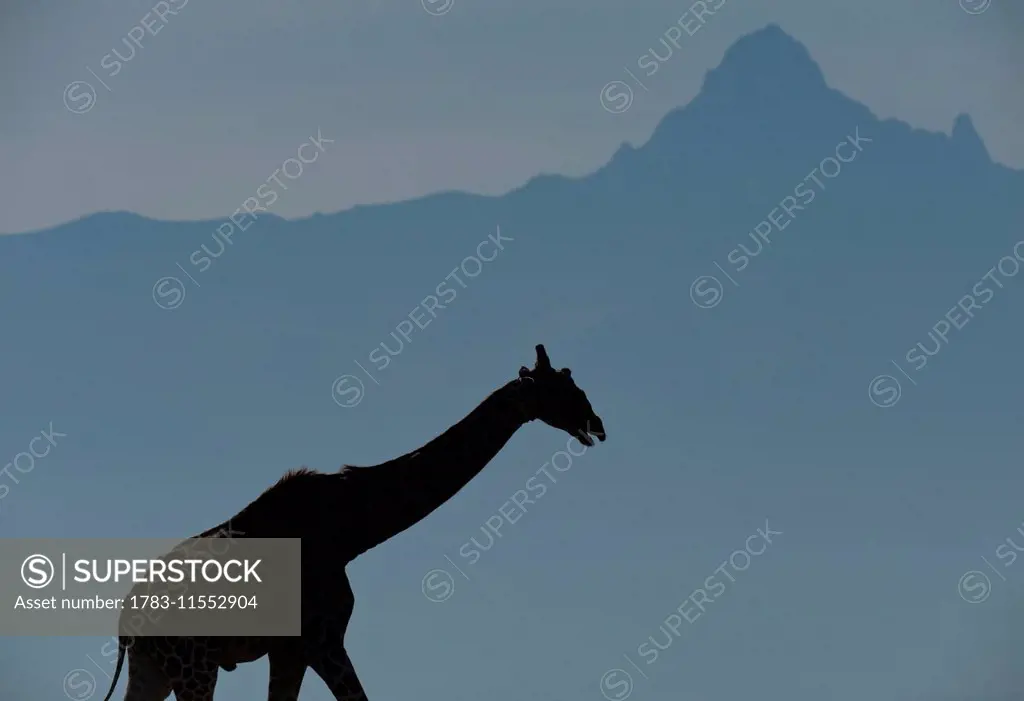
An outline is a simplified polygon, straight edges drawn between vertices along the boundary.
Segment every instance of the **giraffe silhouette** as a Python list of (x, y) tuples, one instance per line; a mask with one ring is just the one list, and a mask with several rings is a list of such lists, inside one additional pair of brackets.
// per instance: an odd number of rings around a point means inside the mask
[[(320, 676), (338, 701), (365, 701), (366, 697), (343, 642), (354, 605), (354, 595), (344, 568), (352, 559), (413, 526), (453, 497), (494, 458), (521, 426), (536, 419), (564, 431), (588, 447), (606, 439), (604, 426), (584, 392), (574, 384), (569, 368), (554, 370), (543, 345), (537, 345), (534, 369), (520, 368), (518, 377), (498, 389), (459, 422), (417, 450), (373, 467), (344, 466), (337, 473), (321, 473), (304, 468), (289, 472), (233, 518), (195, 537), (298, 538), (302, 539), (301, 635), (293, 637), (176, 637), (120, 635), (116, 671), (105, 701), (110, 701), (127, 656), (128, 680), (124, 701), (163, 701), (173, 692), (178, 701), (212, 701), (219, 671), (268, 656), (270, 671), (268, 701), (296, 701), (307, 667)], [(126, 631), (126, 612), (121, 613), (120, 631)]]

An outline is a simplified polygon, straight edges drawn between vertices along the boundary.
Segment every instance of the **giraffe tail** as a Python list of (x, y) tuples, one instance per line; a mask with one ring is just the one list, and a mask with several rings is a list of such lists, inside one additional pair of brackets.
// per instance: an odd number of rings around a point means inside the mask
[(110, 701), (111, 698), (115, 690), (119, 677), (122, 670), (127, 649), (129, 645), (125, 643), (124, 637), (119, 638), (118, 652), (118, 656), (114, 673), (110, 689), (104, 699), (104, 701)]

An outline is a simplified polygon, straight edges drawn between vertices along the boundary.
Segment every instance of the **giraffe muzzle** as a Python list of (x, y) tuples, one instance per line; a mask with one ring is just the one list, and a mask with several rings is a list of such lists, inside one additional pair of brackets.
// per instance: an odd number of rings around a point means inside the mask
[(578, 431), (579, 440), (587, 447), (591, 447), (595, 445), (593, 438), (597, 438), (600, 443), (606, 441), (606, 433), (601, 419), (595, 415), (587, 424), (586, 428)]

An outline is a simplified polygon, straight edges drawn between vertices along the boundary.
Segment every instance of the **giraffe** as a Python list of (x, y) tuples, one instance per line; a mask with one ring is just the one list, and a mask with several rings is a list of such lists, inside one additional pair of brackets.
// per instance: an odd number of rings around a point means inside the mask
[[(337, 473), (323, 473), (304, 468), (290, 471), (235, 516), (195, 537), (302, 538), (301, 636), (290, 637), (169, 637), (120, 635), (118, 657), (111, 687), (104, 701), (110, 701), (127, 656), (128, 680), (124, 701), (164, 701), (172, 692), (178, 701), (211, 701), (219, 672), (268, 656), (270, 671), (268, 701), (296, 701), (307, 667), (320, 676), (338, 701), (366, 701), (366, 696), (343, 643), (355, 598), (344, 568), (354, 558), (412, 527), (454, 496), (493, 459), (521, 426), (535, 419), (566, 432), (588, 447), (606, 439), (605, 427), (584, 392), (574, 383), (569, 368), (554, 370), (543, 345), (537, 345), (534, 369), (520, 368), (518, 377), (496, 390), (460, 421), (418, 449), (375, 466), (343, 466)], [(125, 631), (126, 613), (121, 613), (120, 630)]]

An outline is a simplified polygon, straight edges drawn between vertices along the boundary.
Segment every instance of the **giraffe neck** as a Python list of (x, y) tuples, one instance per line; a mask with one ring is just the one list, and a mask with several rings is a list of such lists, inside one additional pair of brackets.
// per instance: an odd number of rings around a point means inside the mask
[(516, 380), (495, 391), (463, 419), (420, 448), (400, 457), (377, 466), (357, 468), (345, 478), (357, 486), (367, 522), (357, 552), (364, 552), (404, 531), (425, 518), (454, 496), (494, 458), (522, 425), (533, 419), (521, 382)]

